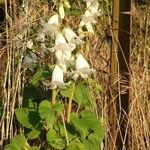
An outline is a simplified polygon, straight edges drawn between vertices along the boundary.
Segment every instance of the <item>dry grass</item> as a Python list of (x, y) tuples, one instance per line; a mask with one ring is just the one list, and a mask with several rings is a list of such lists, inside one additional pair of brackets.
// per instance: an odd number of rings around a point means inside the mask
[[(54, 7), (51, 2), (31, 0), (27, 0), (27, 7), (24, 9), (25, 15), (15, 0), (5, 0), (1, 6), (5, 8), (6, 19), (6, 23), (3, 25), (4, 29), (0, 35), (0, 96), (0, 103), (3, 106), (1, 119), (0, 122), (0, 145), (1, 147), (11, 139), (19, 132), (23, 132), (21, 127), (16, 126), (14, 116), (14, 108), (22, 106), (24, 84), (26, 79), (25, 72), (22, 68), (22, 63), (17, 63), (16, 65), (16, 58), (19, 58), (21, 62), (26, 52), (26, 43), (28, 39), (32, 38), (30, 35), (31, 27), (34, 26), (38, 28), (40, 18), (48, 18), (53, 12)], [(131, 73), (130, 94), (131, 95), (130, 102), (129, 118), (128, 123), (130, 131), (130, 135), (132, 136), (132, 141), (130, 141), (130, 150), (146, 150), (150, 148), (150, 77), (150, 37), (148, 36), (150, 33), (150, 16), (148, 12), (150, 11), (150, 6), (145, 6), (142, 8), (138, 6), (134, 6), (132, 10), (133, 10), (133, 33), (131, 55)], [(104, 89), (104, 93), (94, 96), (97, 102), (97, 106), (96, 110), (99, 115), (102, 116), (105, 122), (106, 131), (109, 131), (107, 121), (107, 114), (108, 108), (107, 104), (109, 84), (109, 61), (110, 49), (109, 45), (106, 40), (102, 40), (105, 38), (105, 31), (110, 24), (109, 19), (106, 15), (100, 18), (99, 23), (95, 29), (99, 32), (99, 36), (95, 36), (87, 39), (89, 44), (90, 42), (89, 51), (84, 50), (94, 68), (96, 69), (95, 80), (99, 81), (103, 85)], [(79, 21), (78, 17), (72, 17), (66, 16), (66, 22), (75, 29), (77, 28), (77, 24)], [(15, 39), (16, 36), (23, 33), (25, 38), (23, 38), (21, 48)], [(76, 4), (80, 8), (84, 8), (78, 0)], [(105, 143), (104, 149), (107, 150), (107, 143)], [(39, 49), (37, 51), (41, 52)], [(73, 23), (78, 22), (75, 24)]]

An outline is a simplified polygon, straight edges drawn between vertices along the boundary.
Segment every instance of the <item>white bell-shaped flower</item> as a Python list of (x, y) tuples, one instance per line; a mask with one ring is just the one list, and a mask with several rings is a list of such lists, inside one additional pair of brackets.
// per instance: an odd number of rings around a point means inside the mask
[(45, 35), (48, 35), (52, 37), (53, 39), (55, 37), (58, 32), (59, 21), (59, 17), (58, 14), (54, 14), (53, 17), (52, 15), (46, 24), (45, 22), (41, 20), (41, 24), (43, 27), (39, 32), (38, 37), (37, 35), (37, 40), (43, 42), (44, 42), (43, 39), (45, 39)]
[(52, 15), (48, 21), (48, 24), (50, 24), (53, 25), (51, 24), (58, 26), (59, 24), (59, 18), (58, 14), (54, 14), (53, 17)]
[(55, 45), (64, 44), (66, 44), (67, 43), (65, 38), (64, 37), (61, 33), (58, 33), (56, 36)]
[(79, 36), (77, 36), (75, 32), (71, 29), (68, 27), (67, 27), (63, 29), (64, 35), (67, 40), (70, 44), (74, 44), (79, 45), (84, 43)]
[(98, 17), (99, 16), (101, 16), (103, 12), (101, 11), (103, 10), (99, 9), (99, 2), (96, 0), (83, 0), (85, 1), (87, 6), (87, 11), (86, 9), (84, 16), (83, 14), (82, 19), (79, 25), (80, 31), (82, 31), (81, 28), (83, 26), (85, 26), (88, 32), (94, 34), (94, 30), (92, 25), (96, 23), (97, 23)]
[(93, 0), (91, 1), (86, 3), (87, 5), (87, 7), (93, 17), (95, 18), (102, 15), (103, 13), (104, 12), (100, 9), (99, 8), (99, 2), (97, 0)]
[(72, 76), (76, 79), (80, 76), (85, 79), (85, 78), (89, 77), (87, 76), (89, 75), (95, 70), (91, 69), (90, 70), (90, 66), (86, 59), (84, 58), (82, 54), (78, 54), (77, 58), (76, 59), (76, 71), (73, 72), (74, 76)]
[(71, 52), (76, 48), (75, 45), (70, 44), (66, 42), (66, 40), (62, 34), (60, 33), (58, 33), (56, 37), (55, 44), (56, 45), (52, 48), (51, 49), (50, 51), (53, 52), (55, 52), (55, 55), (57, 59), (57, 62), (64, 62), (62, 63), (69, 62), (71, 59)]
[(80, 28), (83, 26), (85, 26), (88, 32), (94, 34), (94, 30), (92, 24), (95, 24), (96, 22), (96, 21), (92, 15), (91, 17), (91, 14), (89, 10), (86, 10), (85, 14), (82, 16), (82, 19), (79, 25), (79, 29)]
[(60, 66), (56, 65), (53, 71), (52, 75), (52, 79), (50, 85), (50, 89), (56, 89), (57, 88), (64, 89), (65, 87), (64, 79), (63, 78), (64, 76), (62, 68)]
[(62, 34), (60, 33), (59, 32), (56, 36), (54, 49), (51, 50), (54, 51), (52, 50), (57, 51), (57, 50), (66, 51), (71, 51), (72, 52), (76, 47), (75, 46), (71, 44), (66, 42), (66, 40)]

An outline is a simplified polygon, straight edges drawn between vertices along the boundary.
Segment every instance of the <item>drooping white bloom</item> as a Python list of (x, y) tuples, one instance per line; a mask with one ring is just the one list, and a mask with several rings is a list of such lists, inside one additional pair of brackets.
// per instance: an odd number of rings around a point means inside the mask
[(64, 37), (61, 33), (58, 33), (56, 36), (55, 45), (64, 44), (66, 44), (67, 43)]
[(58, 14), (54, 14), (53, 17), (52, 15), (48, 21), (48, 24), (58, 26), (59, 24), (59, 18)]
[(52, 79), (50, 85), (50, 89), (54, 89), (58, 88), (63, 89), (65, 88), (65, 85), (63, 77), (64, 77), (63, 71), (61, 67), (57, 65), (56, 64), (52, 74)]
[[(86, 27), (88, 32), (94, 34), (94, 30), (92, 25), (96, 23), (97, 23), (98, 16), (101, 16), (102, 15), (102, 11), (103, 10), (99, 9), (99, 2), (96, 0), (83, 0), (85, 1), (87, 6), (87, 11), (86, 9), (84, 16), (83, 14), (82, 19), (79, 25), (80, 29), (83, 25), (84, 26)], [(80, 30), (81, 32), (81, 29)]]
[(94, 30), (92, 24), (95, 24), (96, 22), (96, 21), (92, 15), (91, 14), (89, 10), (86, 10), (85, 14), (82, 16), (82, 19), (79, 25), (79, 29), (80, 28), (83, 26), (85, 26), (88, 32), (94, 34)]
[(79, 45), (84, 43), (79, 36), (77, 36), (75, 32), (71, 29), (68, 27), (67, 27), (63, 29), (64, 35), (67, 40), (70, 44), (74, 44)]
[(81, 55), (83, 54), (78, 54), (77, 58), (76, 59), (76, 71), (73, 72), (74, 76), (75, 79), (79, 77), (80, 76), (83, 78), (87, 78), (89, 74), (90, 75), (94, 70), (89, 68), (91, 67), (90, 66), (86, 59)]
[(96, 19), (96, 17), (100, 16), (104, 13), (103, 12), (100, 8), (99, 10), (99, 2), (96, 0), (94, 0), (90, 2), (85, 3), (87, 4), (87, 7), (90, 12), (95, 19)]
[(61, 19), (64, 19), (65, 15), (64, 6), (62, 2), (60, 2), (59, 7), (59, 14)]
[(48, 34), (52, 37), (54, 37), (58, 32), (59, 21), (59, 17), (58, 14), (54, 14), (51, 18), (50, 16), (50, 20), (49, 18), (47, 25), (46, 23), (45, 30), (46, 34)]
[(39, 32), (38, 37), (37, 35), (37, 40), (43, 42), (45, 41), (45, 35), (48, 35), (52, 37), (53, 39), (55, 37), (58, 32), (59, 21), (59, 17), (58, 14), (54, 14), (53, 17), (52, 15), (46, 24), (45, 22), (41, 20), (41, 24), (43, 27)]
[(66, 42), (66, 40), (62, 34), (60, 33), (58, 33), (55, 40), (55, 46), (53, 48), (52, 47), (50, 51), (53, 52), (55, 52), (55, 57), (56, 55), (57, 62), (63, 62), (63, 63), (67, 62), (71, 60), (71, 53), (75, 48), (75, 46)]

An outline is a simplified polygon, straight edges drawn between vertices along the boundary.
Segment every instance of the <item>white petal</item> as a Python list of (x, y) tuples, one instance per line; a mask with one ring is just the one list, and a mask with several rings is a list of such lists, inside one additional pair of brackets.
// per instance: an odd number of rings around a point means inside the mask
[(65, 13), (63, 3), (60, 3), (59, 6), (59, 14), (61, 19), (64, 19), (65, 15)]
[(91, 23), (87, 23), (86, 26), (87, 29), (89, 33), (90, 33), (94, 34), (94, 30)]
[(92, 13), (96, 13), (98, 11), (99, 3), (97, 0), (93, 0), (92, 2), (87, 2), (87, 7), (90, 11)]
[(86, 59), (80, 54), (77, 56), (76, 63), (76, 67), (77, 71), (79, 69), (89, 69), (90, 67)]
[(76, 45), (74, 44), (69, 43), (68, 46), (69, 44), (69, 48), (71, 52), (76, 48)]
[(63, 70), (60, 68), (62, 67), (60, 67), (57, 65), (56, 65), (53, 71), (52, 76), (52, 82), (57, 82), (64, 83), (63, 78)]
[(62, 69), (64, 73), (67, 73), (67, 66), (66, 62), (62, 61), (56, 63), (62, 68)]
[(71, 41), (73, 37), (77, 37), (77, 36), (72, 29), (71, 29), (67, 27), (63, 29), (63, 30), (65, 37), (69, 43)]
[(53, 17), (52, 15), (48, 21), (48, 24), (52, 24), (58, 26), (59, 24), (59, 19), (58, 14), (54, 14)]
[(56, 36), (55, 44), (56, 46), (60, 44), (61, 43), (62, 44), (67, 43), (64, 37), (61, 33), (58, 33)]
[(75, 44), (79, 45), (85, 43), (79, 38), (81, 37), (77, 36), (73, 30), (67, 27), (63, 29), (63, 30), (65, 37), (70, 44), (72, 44), (72, 45), (71, 46), (73, 50), (77, 47), (74, 45), (73, 44)]
[(63, 51), (61, 50), (57, 50), (55, 53), (55, 55), (57, 59), (57, 61), (61, 62), (59, 61), (67, 62), (65, 61), (70, 61), (71, 57), (71, 51), (66, 51), (68, 50)]
[(55, 55), (57, 59), (57, 61), (61, 61), (63, 57), (63, 54), (61, 50), (59, 50), (55, 52)]

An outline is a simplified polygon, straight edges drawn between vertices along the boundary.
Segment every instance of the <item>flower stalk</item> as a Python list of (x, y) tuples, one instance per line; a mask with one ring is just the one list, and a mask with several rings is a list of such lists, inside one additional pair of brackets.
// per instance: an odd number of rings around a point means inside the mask
[(52, 92), (52, 102), (51, 100), (52, 105), (55, 105), (56, 101), (56, 97), (59, 91), (59, 89), (53, 89)]
[(68, 107), (67, 112), (67, 122), (70, 123), (70, 119), (72, 106), (72, 102), (75, 90), (75, 86), (76, 82), (74, 82), (72, 86), (72, 91), (70, 96), (69, 99)]

